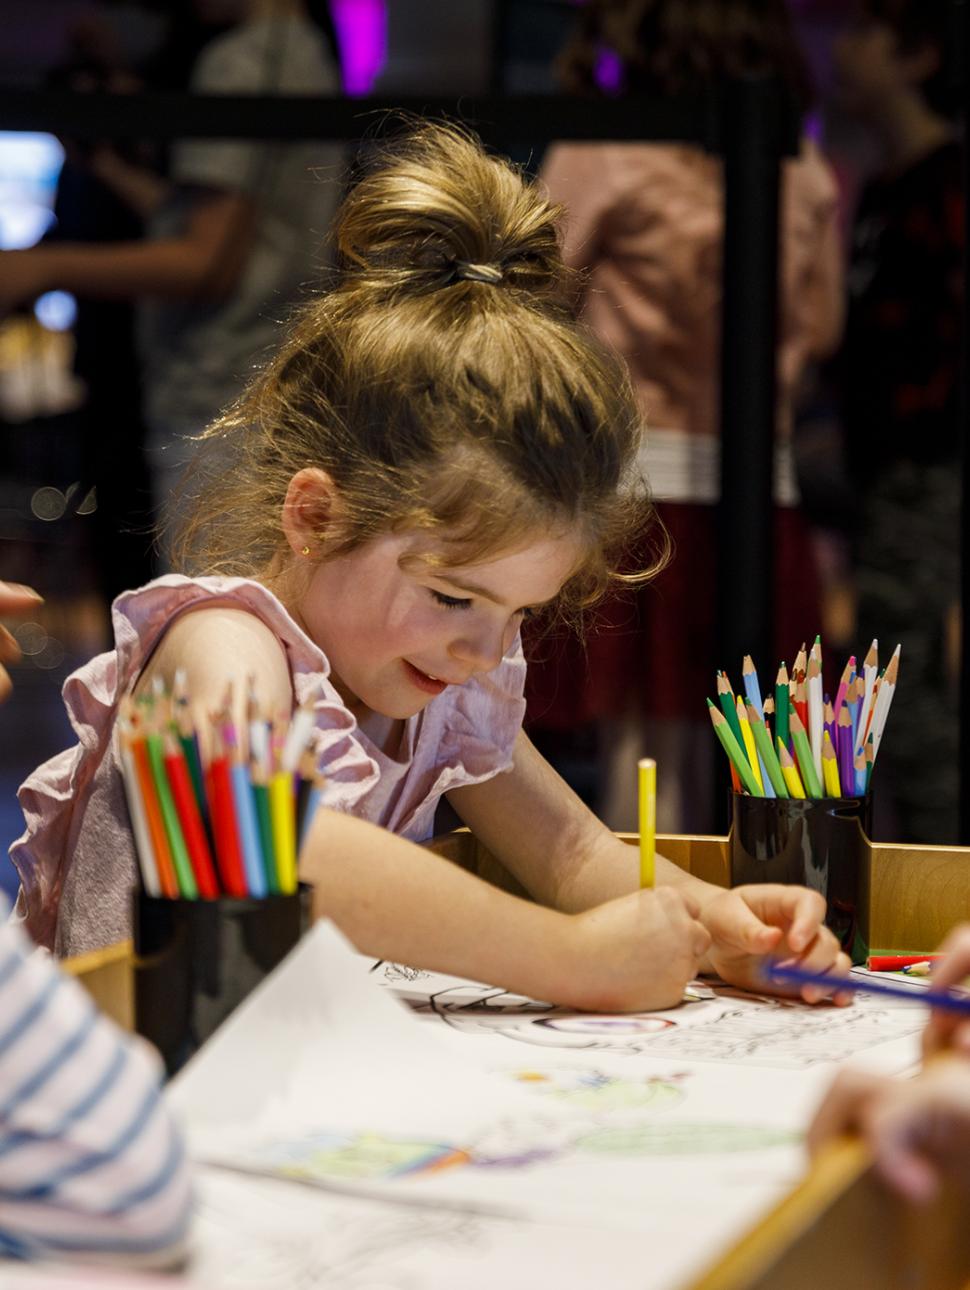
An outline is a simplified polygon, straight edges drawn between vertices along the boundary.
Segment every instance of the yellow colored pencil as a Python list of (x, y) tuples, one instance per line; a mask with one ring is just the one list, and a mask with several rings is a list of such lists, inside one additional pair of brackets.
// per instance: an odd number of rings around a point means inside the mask
[(791, 797), (805, 800), (806, 794), (797, 767), (791, 755), (779, 736), (776, 741), (781, 769)]
[(656, 761), (650, 758), (642, 758), (638, 762), (639, 849), (640, 861), (640, 888), (652, 888), (655, 883), (656, 788)]
[(754, 737), (743, 702), (738, 695), (737, 702), (737, 714), (742, 734), (744, 750), (759, 788), (760, 795), (764, 796), (764, 786)]
[(281, 893), (290, 894), (297, 890), (297, 859), (295, 825), (295, 803), (292, 774), (280, 769), (270, 776), (268, 785), (270, 808), (277, 876)]
[(842, 796), (835, 749), (827, 729), (823, 733), (821, 756), (824, 786), (827, 794), (832, 797), (838, 798)]

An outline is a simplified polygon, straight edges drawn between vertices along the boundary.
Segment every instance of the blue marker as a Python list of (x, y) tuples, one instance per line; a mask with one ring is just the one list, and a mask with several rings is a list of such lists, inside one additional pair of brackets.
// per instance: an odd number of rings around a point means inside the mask
[(867, 979), (849, 978), (839, 978), (829, 974), (809, 972), (798, 968), (785, 966), (774, 962), (764, 964), (763, 974), (766, 981), (798, 985), (818, 985), (837, 992), (862, 992), (898, 998), (936, 1008), (970, 1015), (970, 994), (934, 990), (916, 991), (910, 988)]

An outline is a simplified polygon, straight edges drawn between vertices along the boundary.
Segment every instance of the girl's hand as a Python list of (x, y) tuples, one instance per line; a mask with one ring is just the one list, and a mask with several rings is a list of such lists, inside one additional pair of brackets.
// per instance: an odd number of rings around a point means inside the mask
[[(724, 891), (704, 902), (700, 917), (713, 941), (707, 958), (711, 967), (723, 980), (746, 989), (799, 996), (811, 1004), (833, 996), (836, 1003), (848, 1003), (851, 996), (837, 992), (837, 977), (847, 975), (851, 966), (848, 956), (841, 952), (836, 938), (824, 925), (825, 902), (819, 894), (803, 887), (778, 884), (751, 884)], [(834, 974), (832, 990), (814, 985), (788, 989), (780, 985), (767, 984), (761, 970), (767, 956), (788, 961), (809, 972)]]
[(711, 943), (709, 934), (697, 919), (698, 903), (670, 886), (628, 894), (569, 918), (566, 964), (570, 976), (556, 997), (585, 1010), (608, 1012), (644, 1011), (673, 1007), (681, 1002), (686, 984), (697, 974), (700, 961)]

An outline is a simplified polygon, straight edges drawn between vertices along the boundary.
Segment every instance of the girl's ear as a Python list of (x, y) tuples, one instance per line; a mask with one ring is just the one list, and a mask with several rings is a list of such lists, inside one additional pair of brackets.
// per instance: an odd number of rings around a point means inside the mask
[(339, 507), (337, 487), (330, 475), (320, 468), (304, 468), (291, 478), (282, 509), (282, 528), (288, 544), (294, 553), (304, 559), (320, 558), (322, 535), (327, 526), (335, 517)]

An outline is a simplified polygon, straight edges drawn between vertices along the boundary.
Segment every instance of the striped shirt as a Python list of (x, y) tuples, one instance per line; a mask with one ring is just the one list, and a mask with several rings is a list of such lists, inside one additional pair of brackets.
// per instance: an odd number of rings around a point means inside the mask
[[(0, 923), (0, 1256), (21, 1257), (57, 1254), (97, 1258), (112, 1255), (155, 1265), (179, 1259), (186, 1237), (191, 1201), (188, 1168), (181, 1139), (159, 1089), (160, 1066), (146, 1043), (122, 1033), (98, 1011), (81, 987), (34, 947), (16, 923)], [(9, 912), (0, 896), (0, 918)]]

